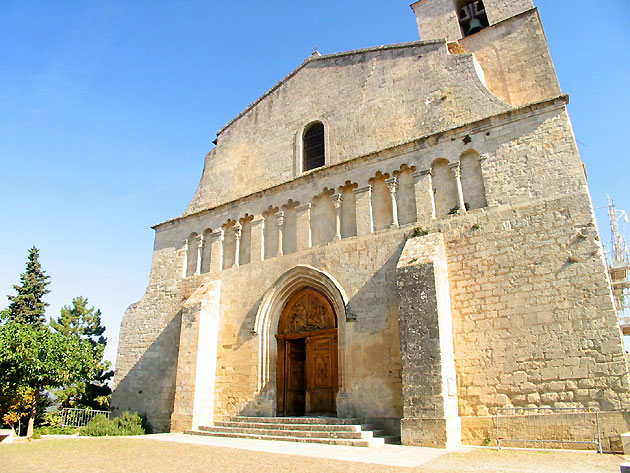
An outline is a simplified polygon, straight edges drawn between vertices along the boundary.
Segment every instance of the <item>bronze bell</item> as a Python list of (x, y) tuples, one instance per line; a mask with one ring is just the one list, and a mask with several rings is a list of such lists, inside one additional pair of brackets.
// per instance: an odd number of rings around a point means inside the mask
[(483, 29), (483, 26), (481, 22), (478, 18), (474, 18), (470, 20), (468, 28), (466, 35), (471, 35)]

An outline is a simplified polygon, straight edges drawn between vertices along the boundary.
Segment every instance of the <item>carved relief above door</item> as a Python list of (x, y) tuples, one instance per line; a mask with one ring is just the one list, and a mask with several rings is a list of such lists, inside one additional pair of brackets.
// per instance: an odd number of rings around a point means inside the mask
[(331, 305), (325, 297), (316, 291), (308, 288), (301, 290), (290, 299), (283, 310), (278, 327), (278, 357), (277, 388), (278, 402), (277, 409), (278, 415), (335, 414), (337, 409), (335, 404), (338, 386), (337, 343), (337, 319)]

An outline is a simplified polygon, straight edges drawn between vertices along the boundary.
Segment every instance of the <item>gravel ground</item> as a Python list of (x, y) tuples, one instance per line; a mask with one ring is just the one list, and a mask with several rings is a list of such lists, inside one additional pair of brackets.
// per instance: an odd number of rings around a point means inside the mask
[[(258, 473), (275, 472), (326, 473), (417, 472), (438, 473), (471, 472), (497, 473), (502, 472), (537, 473), (568, 472), (575, 473), (620, 472), (619, 464), (627, 460), (623, 456), (585, 452), (536, 451), (516, 450), (468, 449), (456, 452), (448, 452), (420, 449), (390, 446), (382, 451), (384, 459), (391, 463), (397, 452), (401, 454), (401, 464), (409, 464), (417, 459), (414, 467), (339, 460), (345, 455), (343, 450), (321, 450), (303, 445), (294, 447), (286, 445), (286, 454), (251, 450), (239, 448), (220, 447), (180, 441), (169, 441), (164, 438), (147, 436), (143, 438), (43, 439), (0, 446), (0, 470), (13, 473), (29, 472), (56, 473), (80, 472), (84, 473), (109, 472), (183, 472), (187, 473), (204, 472), (251, 472)], [(373, 449), (359, 449), (365, 451), (367, 461), (380, 451)], [(293, 448), (301, 449), (299, 455), (290, 455)], [(304, 450), (319, 456), (305, 456)]]

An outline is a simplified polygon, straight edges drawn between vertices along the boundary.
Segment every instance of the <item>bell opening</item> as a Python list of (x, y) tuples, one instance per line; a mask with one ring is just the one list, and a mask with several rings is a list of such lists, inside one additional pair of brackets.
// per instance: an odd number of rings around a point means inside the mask
[(458, 14), (460, 26), (462, 30), (463, 38), (474, 34), (489, 26), (489, 24), (484, 5), (482, 0), (463, 0), (458, 3)]

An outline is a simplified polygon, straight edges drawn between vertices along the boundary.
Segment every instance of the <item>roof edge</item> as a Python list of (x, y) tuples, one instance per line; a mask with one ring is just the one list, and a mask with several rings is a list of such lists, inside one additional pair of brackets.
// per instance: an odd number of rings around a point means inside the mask
[(299, 72), (303, 68), (311, 62), (348, 56), (388, 50), (409, 48), (412, 47), (424, 46), (447, 43), (443, 38), (438, 40), (416, 41), (415, 42), (401, 43), (351, 50), (343, 52), (327, 54), (318, 56), (310, 56), (305, 59), (303, 63), (296, 68), (259, 97), (225, 125), (217, 132), (217, 137), (246, 114), (264, 99), (276, 90)]

